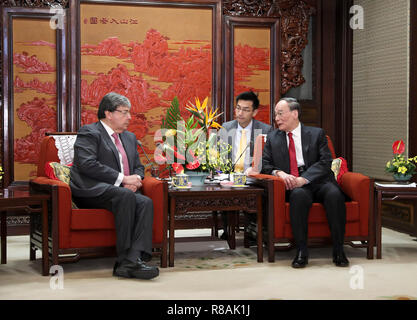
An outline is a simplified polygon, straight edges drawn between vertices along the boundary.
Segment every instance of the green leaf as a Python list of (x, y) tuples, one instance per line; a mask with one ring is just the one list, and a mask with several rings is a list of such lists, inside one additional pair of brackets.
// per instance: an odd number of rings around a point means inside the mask
[(162, 121), (162, 128), (171, 129), (177, 129), (177, 122), (181, 120), (182, 120), (182, 118), (180, 114), (179, 102), (177, 97), (174, 97), (174, 98), (171, 103), (171, 106), (167, 109), (165, 121), (163, 118)]

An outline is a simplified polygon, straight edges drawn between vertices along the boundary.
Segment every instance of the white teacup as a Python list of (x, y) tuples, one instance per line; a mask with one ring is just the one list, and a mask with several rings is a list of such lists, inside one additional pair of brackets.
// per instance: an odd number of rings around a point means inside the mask
[(233, 182), (234, 186), (242, 186), (246, 184), (246, 176), (245, 174), (240, 172), (237, 172), (233, 174)]
[(188, 181), (189, 183), (188, 175), (184, 174), (177, 174), (177, 175), (172, 177), (172, 182), (173, 186), (177, 187), (178, 188), (184, 188), (188, 187)]

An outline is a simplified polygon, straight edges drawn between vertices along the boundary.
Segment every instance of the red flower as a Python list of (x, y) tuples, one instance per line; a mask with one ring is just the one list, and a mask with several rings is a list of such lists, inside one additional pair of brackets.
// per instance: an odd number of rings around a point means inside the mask
[(200, 165), (199, 161), (196, 159), (194, 159), (196, 160), (191, 163), (186, 164), (186, 168), (190, 170), (192, 170), (197, 169)]
[(184, 169), (182, 165), (177, 163), (173, 163), (172, 166), (172, 167), (174, 170), (176, 174), (180, 174), (184, 172)]
[(392, 146), (393, 152), (395, 154), (402, 154), (405, 150), (405, 144), (403, 140), (398, 140), (394, 142)]

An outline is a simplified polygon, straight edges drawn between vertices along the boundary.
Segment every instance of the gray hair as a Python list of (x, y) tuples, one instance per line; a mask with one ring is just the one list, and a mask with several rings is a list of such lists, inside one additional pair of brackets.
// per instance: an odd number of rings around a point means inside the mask
[(119, 106), (125, 106), (129, 108), (130, 109), (131, 108), (131, 104), (128, 98), (122, 95), (112, 92), (110, 92), (103, 97), (99, 105), (97, 116), (98, 116), (98, 119), (102, 119), (106, 118), (105, 111), (107, 111), (114, 112), (117, 108)]
[(283, 97), (285, 98), (281, 98), (280, 101), (284, 101), (288, 103), (290, 111), (298, 110), (298, 118), (300, 118), (301, 112), (301, 106), (297, 99), (290, 97)]

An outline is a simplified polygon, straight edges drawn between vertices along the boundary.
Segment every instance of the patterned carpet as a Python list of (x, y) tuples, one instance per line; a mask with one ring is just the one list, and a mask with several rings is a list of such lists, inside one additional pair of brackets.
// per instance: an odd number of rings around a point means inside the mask
[[(345, 250), (350, 262), (349, 268), (336, 268), (331, 260), (331, 248), (311, 248), (309, 263), (305, 269), (293, 269), (290, 265), (296, 251), (276, 252), (274, 263), (268, 263), (266, 250), (264, 250), (264, 263), (257, 263), (255, 248), (245, 249), (238, 241), (237, 250), (229, 250), (225, 241), (195, 242), (176, 242), (175, 268), (160, 268), (160, 276), (150, 281), (118, 278), (111, 275), (115, 258), (81, 259), (78, 263), (62, 264), (62, 288), (55, 286), (57, 279), (40, 276), (41, 261), (39, 252), (37, 261), (29, 261), (28, 237), (8, 237), (8, 263), (0, 266), (0, 300), (21, 299), (77, 299), (166, 300), (355, 300), (417, 300), (417, 283), (414, 278), (417, 273), (417, 242), (414, 237), (387, 229), (383, 229), (382, 259), (366, 260), (366, 250), (345, 246)], [(159, 260), (155, 257), (150, 264), (159, 266)], [(195, 236), (201, 236), (200, 231), (194, 230)]]
[(256, 254), (253, 250), (242, 248), (238, 248), (235, 250), (223, 249), (211, 251), (193, 252), (178, 252), (175, 256), (175, 271), (192, 270), (214, 270), (253, 267), (257, 265), (257, 258)]

